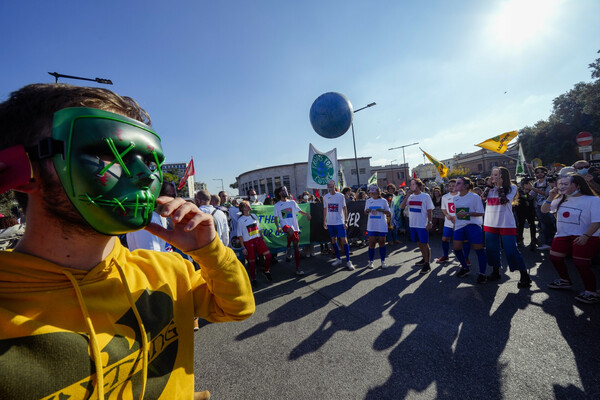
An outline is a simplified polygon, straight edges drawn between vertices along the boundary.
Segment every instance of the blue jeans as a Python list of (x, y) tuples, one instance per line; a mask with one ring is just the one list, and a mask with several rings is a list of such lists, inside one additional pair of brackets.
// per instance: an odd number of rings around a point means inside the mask
[(525, 270), (526, 268), (523, 258), (517, 247), (515, 235), (502, 235), (495, 233), (485, 232), (485, 242), (487, 259), (489, 265), (495, 268), (500, 268), (501, 265), (500, 240), (502, 243), (509, 267), (511, 271), (520, 270)]
[(541, 206), (536, 206), (536, 215), (539, 222), (540, 232), (540, 240), (537, 240), (538, 244), (542, 244), (551, 245), (556, 231), (554, 218), (550, 212), (545, 214), (541, 212)]

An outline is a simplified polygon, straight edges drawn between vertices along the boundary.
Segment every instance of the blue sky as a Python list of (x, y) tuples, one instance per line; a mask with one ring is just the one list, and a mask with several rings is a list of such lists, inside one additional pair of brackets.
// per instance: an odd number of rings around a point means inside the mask
[[(591, 80), (588, 64), (598, 57), (600, 30), (600, 1), (592, 0), (429, 1), (425, 2), (377, 1), (257, 1), (253, 2), (161, 1), (22, 1), (0, 2), (0, 33), (3, 38), (0, 89), (0, 99), (27, 83), (55, 81), (47, 72), (113, 80), (112, 91), (135, 98), (151, 115), (153, 126), (162, 138), (167, 162), (187, 162), (193, 155), (196, 166), (196, 181), (206, 182), (211, 193), (220, 190), (222, 178), (228, 192), (237, 175), (252, 169), (307, 160), (309, 142), (322, 152), (337, 147), (339, 159), (353, 157), (351, 131), (337, 139), (320, 138), (312, 129), (308, 116), (311, 103), (323, 92), (336, 91), (348, 96), (355, 109), (376, 101), (376, 106), (357, 113), (354, 120), (358, 156), (371, 156), (371, 166), (402, 162), (402, 151), (387, 148), (418, 142), (423, 149), (439, 159), (478, 149), (473, 145), (501, 133), (531, 125), (550, 116), (553, 99), (571, 88), (577, 82)], [(411, 168), (424, 161), (416, 145), (405, 152)], [(63, 80), (77, 85), (84, 82)]]

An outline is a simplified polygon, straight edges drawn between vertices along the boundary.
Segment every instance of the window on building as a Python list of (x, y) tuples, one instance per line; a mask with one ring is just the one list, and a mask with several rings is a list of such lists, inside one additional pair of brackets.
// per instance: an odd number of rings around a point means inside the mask
[(290, 177), (288, 176), (283, 176), (283, 185), (287, 187), (289, 191), (290, 189), (291, 191), (290, 186)]
[(357, 174), (357, 170), (355, 169), (351, 169), (351, 175), (356, 175)]
[(267, 193), (266, 190), (265, 181), (264, 177), (263, 179), (260, 179), (260, 189), (261, 189), (260, 193)]
[(275, 179), (275, 189), (279, 187), (281, 187), (281, 179), (282, 178), (278, 177), (273, 178)]
[(406, 179), (404, 177), (404, 172), (399, 172), (397, 173), (398, 179), (402, 180)]
[(257, 193), (258, 194), (260, 194), (258, 182), (259, 181), (255, 180), (253, 182), (253, 187)]
[(483, 169), (483, 168), (482, 164), (478, 164), (478, 171), (482, 171)]
[(267, 177), (267, 194), (272, 195), (273, 195), (274, 191), (273, 186), (273, 180), (270, 176), (268, 179)]
[(366, 173), (366, 169), (364, 168), (360, 168), (359, 171), (360, 174), (364, 174)]

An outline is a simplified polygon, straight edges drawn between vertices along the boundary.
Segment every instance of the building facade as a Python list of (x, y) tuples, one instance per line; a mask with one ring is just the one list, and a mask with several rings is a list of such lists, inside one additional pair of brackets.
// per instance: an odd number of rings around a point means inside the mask
[(518, 156), (518, 145), (516, 143), (508, 147), (505, 153), (501, 154), (486, 149), (482, 149), (471, 153), (460, 153), (449, 159), (441, 160), (450, 170), (460, 167), (468, 170), (470, 175), (485, 177), (490, 175), (491, 169), (495, 167), (502, 166), (507, 168), (513, 177), (515, 176)]
[(391, 164), (386, 166), (372, 166), (371, 168), (372, 174), (377, 172), (377, 185), (381, 188), (385, 187), (390, 184), (394, 184), (396, 187), (400, 186), (404, 183), (408, 184), (407, 179), (409, 176), (409, 168), (407, 163), (398, 165)]
[[(245, 172), (241, 174), (236, 178), (238, 185), (238, 196), (246, 196), (250, 188), (254, 189), (258, 195), (264, 194), (272, 197), (276, 188), (285, 185), (294, 196), (298, 196), (305, 191), (314, 192), (307, 187), (307, 162), (306, 162), (267, 167)], [(365, 185), (371, 175), (370, 157), (362, 157), (357, 159), (358, 163), (358, 170), (357, 172), (355, 158), (338, 160), (338, 168), (344, 186), (356, 186), (360, 180), (361, 187)]]

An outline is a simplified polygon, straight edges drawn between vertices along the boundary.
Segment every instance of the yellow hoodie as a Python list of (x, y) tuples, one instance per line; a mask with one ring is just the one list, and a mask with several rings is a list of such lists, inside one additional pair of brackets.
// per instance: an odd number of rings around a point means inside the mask
[(175, 253), (162, 253), (145, 250), (130, 252), (117, 241), (113, 250), (106, 259), (89, 271), (66, 268), (33, 256), (12, 252), (0, 252), (0, 399), (139, 399), (191, 399), (194, 391), (193, 320), (195, 316), (214, 322), (242, 320), (253, 314), (255, 307), (251, 286), (246, 272), (231, 250), (227, 248), (216, 238), (210, 245), (189, 253), (202, 269), (195, 272), (193, 265)]

